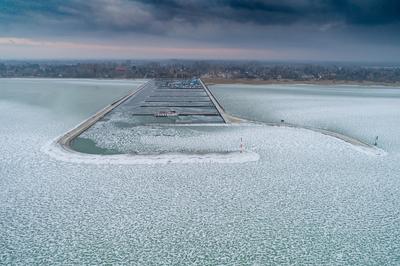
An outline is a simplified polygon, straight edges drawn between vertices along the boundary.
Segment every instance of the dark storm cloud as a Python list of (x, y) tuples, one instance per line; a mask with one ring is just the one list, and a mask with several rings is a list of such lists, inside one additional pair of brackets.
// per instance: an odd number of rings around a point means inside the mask
[(380, 0), (382, 1), (374, 0), (356, 0), (352, 1), (344, 0), (339, 0), (335, 1), (329, 1), (328, 9), (327, 11), (331, 14), (335, 15), (336, 14), (345, 19), (348, 24), (365, 25), (379, 25), (391, 23), (396, 23), (400, 21), (400, 1), (396, 0)]
[(317, 23), (341, 21), (350, 25), (379, 25), (391, 23), (396, 23), (400, 21), (400, 1), (396, 0), (323, 0), (319, 1), (315, 0), (255, 0), (251, 1), (235, 0), (204, 1), (200, 0), (171, 0), (167, 1), (153, 0), (138, 0), (156, 17), (160, 19), (167, 20), (177, 18), (194, 23), (211, 20), (215, 21), (222, 19), (229, 21), (244, 22), (248, 22), (261, 25), (276, 24), (288, 24), (297, 22), (308, 23)]
[[(69, 51), (81, 49), (79, 43), (89, 43), (101, 50), (101, 45), (105, 46), (104, 54), (119, 50), (108, 46), (116, 45), (144, 47), (157, 46), (161, 48), (171, 47), (178, 55), (182, 48), (197, 48), (201, 50), (193, 50), (194, 56), (203, 56), (213, 49), (242, 49), (241, 58), (245, 58), (248, 52), (255, 59), (260, 51), (265, 52), (264, 58), (274, 54), (277, 58), (336, 59), (341, 58), (347, 60), (381, 59), (390, 60), (400, 57), (400, 0), (209, 0), (26, 0), (0, 0), (0, 56), (8, 55), (7, 46), (14, 47), (28, 45), (40, 47), (44, 44), (58, 49), (65, 54)], [(126, 51), (125, 56), (131, 55)]]
[(18, 0), (0, 0), (0, 21), (8, 24), (19, 23), (39, 23), (46, 19), (65, 21), (69, 22), (73, 21), (75, 25), (80, 23), (82, 27), (110, 30), (137, 31), (161, 31), (180, 23), (187, 23), (191, 25), (197, 25), (209, 22), (216, 23), (220, 22), (251, 23), (258, 25), (289, 25), (294, 23), (303, 24), (343, 23), (347, 25), (382, 25), (400, 22), (400, 1), (396, 0), (278, 0), (216, 0), (212, 1), (196, 0), (91, 0), (82, 1), (74, 0), (65, 1), (55, 0), (51, 1), (39, 0), (34, 1)]

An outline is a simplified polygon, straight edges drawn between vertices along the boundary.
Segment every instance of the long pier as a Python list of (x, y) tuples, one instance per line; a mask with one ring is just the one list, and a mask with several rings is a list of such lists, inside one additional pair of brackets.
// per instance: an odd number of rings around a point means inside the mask
[(81, 123), (77, 126), (69, 131), (57, 140), (57, 143), (61, 145), (61, 146), (70, 150), (70, 145), (73, 140), (80, 135), (85, 131), (95, 124), (95, 123), (124, 102), (138, 93), (149, 85), (150, 80), (125, 96), (114, 102), (102, 109), (86, 120)]

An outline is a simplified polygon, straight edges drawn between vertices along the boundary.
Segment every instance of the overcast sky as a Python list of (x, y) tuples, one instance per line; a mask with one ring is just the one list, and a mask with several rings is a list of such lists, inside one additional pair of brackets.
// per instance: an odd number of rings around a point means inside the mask
[(140, 59), (171, 58), (226, 59), (293, 60), (350, 61), (400, 61), (400, 0), (251, 0), (245, 1), (235, 0), (81, 0), (0, 0), (0, 59), (90, 59), (119, 58)]

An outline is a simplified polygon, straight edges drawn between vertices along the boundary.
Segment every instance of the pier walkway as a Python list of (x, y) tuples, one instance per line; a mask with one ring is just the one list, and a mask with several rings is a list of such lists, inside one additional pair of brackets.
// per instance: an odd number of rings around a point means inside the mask
[(144, 124), (181, 123), (187, 124), (196, 123), (226, 123), (224, 116), (222, 107), (220, 106), (206, 86), (202, 83), (200, 79), (184, 80), (171, 80), (152, 80), (136, 94), (128, 99), (114, 111), (122, 112), (129, 115), (137, 121), (142, 120)]

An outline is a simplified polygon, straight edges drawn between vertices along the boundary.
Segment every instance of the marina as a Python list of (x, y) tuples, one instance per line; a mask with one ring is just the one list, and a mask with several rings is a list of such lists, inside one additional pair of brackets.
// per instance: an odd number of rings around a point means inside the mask
[[(141, 127), (145, 127), (150, 128), (165, 125), (167, 130), (175, 125), (200, 126), (212, 125), (221, 126), (234, 122), (224, 111), (207, 87), (200, 79), (183, 80), (169, 79), (164, 80), (160, 79), (148, 81), (132, 91), (127, 95), (107, 106), (59, 138), (57, 142), (64, 149), (71, 152), (92, 153), (96, 154), (100, 152), (108, 154), (121, 153), (120, 149), (114, 150), (103, 150), (99, 149), (88, 135), (100, 133), (106, 139), (114, 139), (115, 134), (121, 130), (125, 130), (126, 137), (134, 138)], [(129, 153), (136, 153), (143, 150), (129, 150)]]
[(115, 112), (123, 112), (136, 118), (146, 116), (155, 118), (150, 120), (144, 118), (143, 123), (147, 124), (152, 123), (156, 124), (165, 123), (182, 123), (186, 124), (197, 123), (227, 123), (220, 111), (222, 109), (215, 106), (219, 104), (213, 98), (212, 94), (208, 92), (208, 88), (198, 79), (190, 80), (151, 80), (135, 96), (130, 98), (115, 110)]

